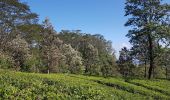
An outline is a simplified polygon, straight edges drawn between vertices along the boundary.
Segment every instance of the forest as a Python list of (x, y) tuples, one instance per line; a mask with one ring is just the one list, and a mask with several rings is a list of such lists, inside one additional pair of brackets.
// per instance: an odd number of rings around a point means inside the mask
[[(119, 57), (117, 58), (115, 53), (116, 53), (111, 40), (107, 40), (102, 34), (85, 33), (80, 30), (64, 30), (57, 32), (48, 17), (41, 22), (39, 22), (38, 14), (31, 11), (29, 6), (19, 0), (0, 0), (0, 83), (0, 98), (5, 99), (13, 99), (18, 96), (21, 99), (28, 99), (30, 98), (38, 100), (52, 99), (61, 98), (58, 100), (69, 99), (82, 99), (84, 100), (89, 99), (102, 100), (112, 98), (120, 100), (134, 99), (138, 97), (137, 99), (157, 99), (155, 100), (169, 99), (170, 89), (168, 88), (170, 76), (170, 4), (165, 3), (161, 0), (126, 0), (125, 7), (125, 15), (128, 19), (125, 24), (125, 27), (130, 27), (130, 29), (126, 36), (133, 47), (130, 48), (124, 47), (119, 51)], [(40, 92), (38, 93), (39, 89), (46, 89), (44, 84), (49, 86), (47, 92)], [(26, 93), (28, 87), (30, 87), (34, 92)], [(109, 86), (118, 89), (116, 90), (108, 90)], [(63, 89), (67, 87), (67, 90), (63, 90), (56, 84), (60, 85)], [(35, 81), (36, 86), (28, 81)], [(89, 93), (91, 88), (96, 93)], [(17, 94), (17, 91), (23, 90), (25, 89), (25, 91), (18, 92), (22, 94)], [(33, 87), (38, 89), (35, 92)], [(75, 80), (79, 80), (81, 84), (78, 85), (79, 82)], [(52, 90), (53, 86), (57, 90)], [(109, 94), (116, 94), (116, 96), (111, 95)], [(28, 98), (24, 96), (24, 94), (28, 96)], [(145, 94), (145, 98), (141, 96)], [(40, 94), (39, 97), (35, 94)], [(101, 84), (104, 85), (99, 88)], [(104, 91), (102, 93), (98, 90)], [(8, 87), (10, 88), (4, 91)], [(80, 89), (75, 91), (74, 89)], [(75, 93), (76, 91), (80, 94)], [(58, 92), (54, 92), (58, 90)]]

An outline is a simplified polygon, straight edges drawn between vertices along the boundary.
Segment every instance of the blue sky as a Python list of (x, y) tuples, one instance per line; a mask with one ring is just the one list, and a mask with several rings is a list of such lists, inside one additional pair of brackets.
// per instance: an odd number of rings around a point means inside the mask
[[(124, 17), (124, 6), (125, 0), (20, 0), (26, 2), (30, 7), (32, 11), (38, 14), (40, 19), (40, 22), (46, 18), (46, 17), (50, 18), (51, 21), (53, 25), (58, 32), (63, 29), (68, 30), (78, 30), (76, 29), (82, 30), (82, 32), (90, 33), (95, 34), (102, 34), (107, 40), (111, 40), (113, 43), (113, 48), (117, 51), (116, 55), (118, 56), (118, 51), (124, 46), (125, 46), (129, 47), (130, 45), (128, 41), (129, 39), (125, 37), (128, 31), (128, 27), (124, 27), (124, 23), (127, 21), (127, 17)], [(169, 1), (170, 3), (170, 0), (166, 0)]]

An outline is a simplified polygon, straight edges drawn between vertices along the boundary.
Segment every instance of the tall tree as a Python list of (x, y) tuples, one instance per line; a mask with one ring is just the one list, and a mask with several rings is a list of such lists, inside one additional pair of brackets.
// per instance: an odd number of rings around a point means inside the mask
[(86, 74), (95, 75), (99, 75), (100, 73), (100, 69), (99, 60), (98, 51), (95, 47), (94, 49), (94, 46), (89, 43), (86, 43), (86, 41), (82, 41), (81, 44), (80, 48), (79, 49), (79, 50), (82, 54), (83, 59), (84, 57), (85, 72)]
[(22, 25), (36, 23), (37, 21), (37, 14), (31, 12), (29, 6), (25, 4), (20, 2), (20, 0), (1, 0), (0, 3), (0, 8), (1, 6), (0, 11), (1, 12), (0, 15), (1, 15), (0, 18), (0, 24), (4, 29), (5, 32), (9, 32), (13, 30), (16, 27)]
[[(16, 69), (20, 69), (23, 70), (25, 60), (27, 59), (27, 54), (29, 47), (28, 41), (25, 41), (26, 38), (24, 37), (26, 36), (31, 32), (27, 31), (31, 28), (29, 27), (33, 27), (33, 24), (37, 24), (38, 19), (38, 15), (34, 13), (31, 12), (29, 6), (26, 4), (19, 1), (21, 0), (0, 0), (0, 50), (4, 52), (8, 52), (8, 54), (12, 54), (11, 55), (15, 61), (15, 63)], [(6, 45), (7, 42), (10, 45)], [(26, 25), (27, 27), (27, 28), (25, 27)], [(24, 45), (25, 43), (25, 47)], [(30, 50), (29, 51), (30, 53)]]
[(47, 17), (43, 23), (43, 28), (44, 28), (42, 32), (43, 37), (42, 44), (42, 56), (44, 60), (45, 65), (47, 68), (46, 67), (46, 72), (57, 72), (59, 71), (58, 67), (59, 63), (58, 62), (61, 56), (61, 52), (59, 48), (62, 43), (62, 41), (56, 36), (56, 32), (53, 28), (53, 27), (48, 18)]
[(37, 22), (37, 14), (31, 12), (28, 5), (25, 4), (20, 2), (19, 0), (0, 0), (0, 31), (1, 29), (0, 36), (0, 46), (5, 46), (2, 44), (5, 44), (8, 39), (9, 37), (10, 39), (9, 35), (12, 31), (17, 29), (18, 26), (26, 25), (31, 24), (33, 24)]
[[(170, 33), (169, 22), (169, 14), (170, 6), (167, 4), (162, 4), (161, 1), (163, 0), (141, 0), (143, 1), (137, 0), (127, 0), (126, 3), (125, 12), (126, 12), (125, 16), (129, 16), (127, 15), (133, 16), (126, 22), (125, 26), (131, 26), (133, 27), (132, 31), (131, 29), (127, 35), (131, 40), (130, 41), (132, 44), (141, 39), (141, 37), (146, 37), (147, 40), (149, 45), (148, 45), (147, 49), (149, 54), (149, 61), (150, 65), (148, 73), (148, 78), (150, 79), (152, 75), (152, 73), (154, 66), (154, 61), (156, 56), (155, 51), (157, 47), (156, 43), (161, 45), (161, 44), (169, 42)], [(145, 44), (147, 44), (146, 42)]]
[(133, 73), (132, 69), (134, 68), (133, 60), (131, 55), (131, 51), (129, 50), (125, 47), (124, 46), (120, 52), (119, 60), (118, 61), (119, 71), (123, 76), (128, 77), (126, 76), (131, 76)]

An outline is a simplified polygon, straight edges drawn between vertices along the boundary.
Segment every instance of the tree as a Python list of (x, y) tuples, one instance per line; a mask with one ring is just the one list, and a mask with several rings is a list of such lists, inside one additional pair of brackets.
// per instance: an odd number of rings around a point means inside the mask
[(0, 32), (0, 45), (1, 49), (3, 49), (7, 46), (3, 45), (12, 37), (10, 37), (14, 30), (18, 29), (19, 26), (31, 24), (37, 23), (37, 14), (31, 12), (28, 5), (25, 4), (20, 2), (19, 0), (1, 0), (0, 3)]
[(44, 60), (45, 65), (44, 63), (44, 65), (48, 68), (45, 68), (46, 72), (57, 72), (60, 70), (58, 69), (59, 63), (58, 64), (60, 57), (62, 57), (61, 54), (62, 56), (60, 49), (61, 48), (59, 48), (62, 43), (62, 42), (56, 35), (56, 34), (55, 30), (54, 30), (52, 25), (49, 20), (50, 19), (45, 19), (45, 21), (43, 23), (43, 28), (44, 28), (42, 33), (43, 37), (42, 44), (42, 56)]
[[(27, 53), (25, 57), (25, 48), (22, 51), (21, 48), (24, 47), (22, 43), (23, 43), (27, 44), (24, 46), (28, 49), (29, 47), (26, 46), (30, 46), (29, 39), (26, 39), (26, 36), (31, 33), (30, 30), (37, 30), (36, 26), (38, 26), (40, 25), (37, 25), (38, 17), (38, 15), (34, 13), (31, 12), (29, 6), (24, 3), (20, 2), (20, 0), (1, 0), (0, 3), (0, 41), (0, 49), (4, 52), (8, 52), (9, 55), (12, 56), (15, 61), (15, 66), (16, 65), (18, 70), (19, 70), (21, 66), (22, 68), (20, 69), (25, 70), (25, 68), (23, 69), (24, 65), (25, 67), (24, 62), (25, 62), (27, 58), (25, 58), (27, 55)], [(6, 43), (9, 43), (9, 45), (6, 45)], [(17, 61), (18, 63), (17, 65), (16, 63)], [(17, 43), (19, 44), (16, 44)], [(30, 53), (30, 50), (29, 51)], [(22, 60), (24, 61), (21, 61)]]
[(17, 33), (16, 37), (7, 43), (8, 47), (8, 49), (7, 49), (9, 54), (11, 55), (15, 63), (15, 68), (16, 66), (15, 70), (18, 70), (25, 71), (24, 66), (25, 61), (30, 57), (30, 51), (28, 43), (18, 34)]
[(167, 79), (168, 77), (168, 72), (170, 68), (170, 48), (161, 48), (161, 54), (159, 55), (159, 59), (157, 59), (158, 64), (159, 66), (163, 66), (165, 70), (165, 75)]
[(168, 70), (170, 70), (170, 49), (167, 49), (164, 56), (164, 60), (165, 62), (164, 63), (166, 71), (166, 78), (168, 78)]
[(42, 54), (44, 61), (44, 62), (47, 67), (48, 72), (63, 72), (78, 73), (83, 73), (82, 59), (78, 51), (74, 50), (71, 46), (71, 45), (64, 44), (62, 40), (61, 40), (57, 37), (57, 33), (53, 28), (52, 24), (49, 21), (49, 19), (45, 19), (44, 23), (43, 21), (43, 26), (44, 30), (43, 33), (42, 50)]
[[(157, 45), (155, 44), (167, 43), (168, 40), (169, 42), (170, 30), (168, 21), (169, 17), (169, 13), (170, 6), (167, 4), (163, 4), (162, 5), (161, 0), (145, 0), (141, 1), (137, 0), (127, 0), (126, 3), (125, 12), (126, 12), (125, 16), (129, 16), (127, 15), (133, 16), (126, 22), (125, 26), (133, 26), (133, 29), (129, 31), (130, 32), (126, 35), (131, 39), (132, 46), (134, 42), (139, 41), (142, 37), (146, 37), (147, 40), (149, 45), (148, 44), (147, 48), (149, 55), (149, 61), (150, 65), (148, 73), (148, 76), (149, 80), (151, 78), (153, 69), (155, 65), (154, 64), (155, 58), (156, 56), (155, 51), (157, 47)], [(144, 43), (142, 44), (146, 44), (148, 43)]]
[(62, 47), (62, 53), (65, 57), (66, 61), (66, 65), (64, 66), (68, 66), (68, 69), (67, 70), (71, 73), (78, 74), (82, 74), (84, 72), (84, 68), (82, 60), (83, 60), (81, 56), (80, 57), (80, 53), (72, 48), (71, 45), (63, 44)]
[(9, 54), (2, 51), (0, 51), (0, 56), (1, 54), (0, 59), (0, 68), (3, 69), (13, 69), (14, 65), (14, 61), (10, 55)]
[(133, 71), (132, 70), (135, 66), (134, 67), (133, 60), (131, 55), (131, 51), (130, 51), (125, 47), (124, 46), (120, 52), (119, 60), (118, 61), (119, 71), (123, 76), (127, 77), (128, 76), (132, 76), (133, 75)]
[(104, 56), (100, 58), (101, 69), (102, 75), (106, 77), (109, 76), (118, 76), (121, 74), (119, 73), (118, 72), (118, 67), (116, 63), (116, 58), (114, 53), (111, 55), (107, 55), (109, 54), (103, 55)]
[(98, 51), (95, 47), (94, 49), (94, 46), (90, 44), (85, 42), (86, 41), (82, 41), (80, 46), (79, 50), (82, 54), (82, 56), (84, 60), (83, 65), (84, 63), (85, 68), (85, 72), (86, 74), (95, 75), (99, 75), (100, 73), (100, 69), (99, 60)]
[(1, 15), (0, 20), (1, 24), (0, 22), (1, 27), (3, 27), (4, 32), (9, 32), (16, 28), (17, 26), (29, 24), (38, 22), (37, 21), (37, 14), (31, 12), (28, 5), (25, 4), (20, 2), (19, 0), (1, 0), (0, 3), (1, 8), (0, 11), (1, 12), (0, 15)]

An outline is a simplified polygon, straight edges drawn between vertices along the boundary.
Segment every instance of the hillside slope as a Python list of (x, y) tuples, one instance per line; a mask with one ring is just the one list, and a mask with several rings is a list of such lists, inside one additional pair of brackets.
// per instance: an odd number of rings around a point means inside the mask
[(70, 100), (88, 100), (86, 99), (95, 100), (121, 100), (119, 99), (128, 100), (154, 100), (152, 99), (161, 100), (170, 100), (170, 81), (166, 80), (142, 80), (136, 79), (130, 80), (126, 80), (119, 78), (108, 78), (96, 77), (79, 75), (65, 74), (40, 74), (28, 73), (16, 72), (0, 70), (0, 99), (9, 99), (13, 100), (17, 99), (32, 100), (32, 99), (37, 100)]

